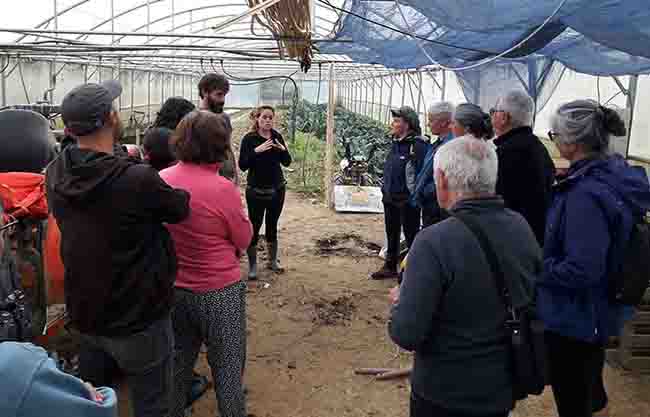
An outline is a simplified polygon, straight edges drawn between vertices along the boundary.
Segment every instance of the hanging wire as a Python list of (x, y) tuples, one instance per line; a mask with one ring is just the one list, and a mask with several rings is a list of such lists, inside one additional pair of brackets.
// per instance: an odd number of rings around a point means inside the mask
[(429, 56), (427, 56), (433, 63), (442, 69), (453, 72), (463, 71), (480, 67), (493, 62), (513, 52), (521, 47), (531, 40), (535, 36), (554, 19), (568, 0), (561, 0), (553, 12), (544, 22), (521, 41), (504, 51), (495, 55), (494, 52), (482, 51), (471, 48), (460, 47), (456, 45), (446, 44), (446, 43), (425, 38), (405, 32), (366, 18), (344, 9), (332, 5), (326, 0), (318, 0), (319, 2), (324, 3), (333, 8), (362, 19), (374, 24), (399, 33), (414, 39), (417, 39), (453, 48), (468, 50), (494, 55), (490, 58), (474, 64), (461, 67), (448, 67), (438, 62)]
[(6, 63), (4, 67), (0, 70), (0, 74), (4, 74), (5, 70), (9, 67), (10, 63), (10, 56), (7, 55), (6, 58)]
[[(258, 84), (265, 81), (282, 79), (286, 81), (291, 81), (294, 87), (294, 94), (292, 102), (292, 118), (290, 126), (290, 139), (292, 143), (295, 142), (296, 118), (296, 113), (298, 98), (298, 87), (293, 77), (298, 71), (295, 72), (288, 76), (279, 76), (281, 75), (265, 77), (249, 78), (238, 77), (227, 72), (225, 68), (222, 60), (219, 61), (224, 75), (231, 80), (237, 81), (242, 83), (234, 85), (251, 85)], [(214, 71), (218, 72), (214, 66), (213, 58), (210, 63)]]
[(597, 98), (597, 101), (600, 105), (601, 103), (601, 95), (600, 80), (600, 76), (597, 76), (596, 79)]

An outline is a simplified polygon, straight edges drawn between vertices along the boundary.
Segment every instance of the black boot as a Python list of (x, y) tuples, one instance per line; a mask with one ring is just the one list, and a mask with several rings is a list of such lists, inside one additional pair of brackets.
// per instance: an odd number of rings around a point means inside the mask
[(252, 245), (247, 249), (247, 253), (249, 265), (248, 280), (257, 280), (257, 246)]
[(382, 268), (378, 271), (371, 274), (370, 278), (374, 280), (393, 279), (400, 277), (397, 271), (396, 263), (392, 262), (386, 262)]
[(279, 273), (283, 273), (285, 269), (280, 266), (278, 258), (278, 241), (272, 242), (267, 242), (269, 258), (269, 268), (274, 272)]

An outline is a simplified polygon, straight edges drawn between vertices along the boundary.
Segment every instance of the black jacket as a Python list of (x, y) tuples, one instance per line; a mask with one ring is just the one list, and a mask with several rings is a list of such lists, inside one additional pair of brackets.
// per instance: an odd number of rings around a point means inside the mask
[[(384, 165), (383, 182), (382, 192), (384, 202), (392, 202), (396, 200), (404, 201), (409, 199), (411, 192), (409, 185), (411, 186), (414, 192), (418, 174), (422, 168), (426, 155), (430, 145), (425, 142), (423, 138), (414, 134), (413, 133), (401, 140), (393, 140), (392, 145)], [(412, 169), (407, 168), (409, 162)]]
[[(281, 151), (277, 149), (272, 149), (260, 154), (255, 154), (255, 148), (267, 141), (255, 131), (244, 135), (240, 148), (239, 167), (242, 171), (249, 171), (247, 179), (247, 185), (253, 187), (265, 189), (274, 188), (282, 188), (285, 183), (281, 165), (288, 167), (292, 161), (291, 154), (287, 151)], [(286, 148), (286, 144), (281, 134), (272, 129), (272, 138)]]
[[(405, 349), (416, 352), (411, 380), (412, 390), (419, 396), (455, 414), (470, 415), (488, 415), (502, 413), (513, 408), (514, 404), (510, 363), (504, 323), (507, 317), (506, 310), (500, 297), (486, 257), (476, 237), (459, 219), (453, 217), (422, 230), (418, 235), (409, 252), (398, 302), (393, 308), (389, 328), (391, 339)], [(542, 271), (541, 251), (530, 228), (521, 215), (505, 208), (500, 198), (459, 201), (450, 211), (473, 217), (480, 225), (495, 249), (514, 305), (520, 307), (529, 303), (533, 295), (535, 279)]]
[(511, 130), (493, 141), (497, 147), (498, 163), (498, 176), (496, 188), (496, 192), (503, 197), (506, 207), (520, 213), (530, 225), (540, 245), (543, 245), (547, 211), (551, 200), (551, 188), (554, 182), (555, 171), (554, 164), (545, 147), (533, 133), (531, 127), (524, 127)]
[(172, 304), (172, 290), (176, 275), (177, 265), (173, 242), (163, 223), (177, 223), (189, 216), (189, 193), (173, 189), (164, 182), (152, 167), (112, 155), (81, 149), (74, 145), (66, 148), (48, 169), (46, 174), (48, 203), (61, 231), (61, 254), (65, 269), (65, 293), (67, 310), (73, 326), (83, 333), (108, 336), (128, 335), (142, 330), (168, 313)]

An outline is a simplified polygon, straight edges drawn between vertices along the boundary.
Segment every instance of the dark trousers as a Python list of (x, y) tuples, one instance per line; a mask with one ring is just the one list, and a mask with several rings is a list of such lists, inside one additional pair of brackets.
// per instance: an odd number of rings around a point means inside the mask
[(589, 343), (566, 337), (547, 331), (546, 338), (551, 378), (551, 383), (559, 417), (591, 417), (594, 410), (604, 409), (603, 402), (606, 406), (607, 401), (602, 380), (602, 374), (605, 358), (605, 350), (602, 344)]
[(422, 228), (425, 228), (444, 220), (445, 216), (442, 209), (436, 205), (427, 205), (422, 208)]
[(510, 411), (506, 411), (494, 414), (468, 414), (461, 412), (452, 411), (438, 406), (420, 397), (412, 391), (410, 403), (410, 417), (507, 417)]
[(168, 316), (138, 333), (124, 337), (110, 337), (81, 335), (82, 346), (80, 352), (80, 378), (98, 387), (103, 386), (115, 387), (115, 378), (119, 373), (126, 376), (135, 417), (167, 417), (170, 411), (173, 392), (173, 349), (174, 339), (170, 317)]
[(263, 222), (265, 222), (266, 229), (265, 236), (267, 242), (277, 242), (277, 237), (278, 221), (284, 206), (286, 191), (284, 188), (276, 191), (271, 198), (259, 198), (254, 191), (249, 188), (246, 192), (246, 198), (249, 217), (253, 227), (253, 237), (251, 243), (251, 247), (255, 247), (259, 240), (259, 233)]
[(385, 226), (387, 238), (387, 243), (386, 266), (395, 270), (399, 261), (400, 241), (402, 227), (409, 249), (420, 228), (420, 209), (414, 207), (407, 203), (397, 205), (392, 203), (384, 202), (384, 206)]
[(192, 378), (192, 371), (202, 344), (207, 346), (207, 357), (212, 373), (220, 417), (246, 417), (245, 402), (242, 385), (243, 373), (246, 357), (246, 285), (242, 281), (222, 289), (203, 293), (195, 293), (181, 289), (175, 290), (175, 308), (173, 314), (173, 323), (177, 348), (175, 368), (176, 397), (171, 417), (183, 417), (185, 402)]

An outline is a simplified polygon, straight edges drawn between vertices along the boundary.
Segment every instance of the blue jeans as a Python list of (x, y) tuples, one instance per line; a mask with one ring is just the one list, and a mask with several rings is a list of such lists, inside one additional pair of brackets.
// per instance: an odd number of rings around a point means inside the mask
[(142, 331), (125, 337), (109, 337), (81, 334), (82, 344), (80, 355), (80, 378), (97, 386), (108, 386), (115, 387), (115, 377), (120, 374), (126, 376), (135, 417), (167, 417), (170, 411), (173, 394), (173, 351), (174, 339), (170, 316), (169, 315)]

